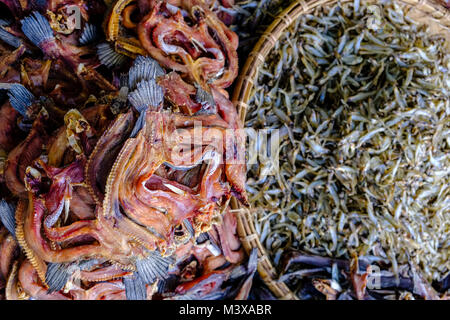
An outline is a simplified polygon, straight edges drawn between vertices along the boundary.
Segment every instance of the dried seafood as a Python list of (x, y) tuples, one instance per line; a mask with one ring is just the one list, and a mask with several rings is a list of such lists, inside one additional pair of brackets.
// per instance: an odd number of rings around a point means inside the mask
[[(313, 255), (349, 259), (355, 254), (360, 257), (371, 257), (373, 263), (391, 272), (398, 281), (407, 267), (410, 276), (417, 273), (423, 281), (444, 281), (449, 274), (450, 201), (449, 196), (449, 139), (450, 121), (449, 77), (450, 57), (443, 38), (438, 35), (429, 35), (427, 28), (412, 21), (401, 4), (388, 2), (369, 6), (357, 1), (353, 3), (338, 4), (303, 16), (293, 23), (277, 43), (260, 70), (247, 115), (246, 127), (269, 130), (274, 147), (270, 157), (261, 139), (250, 139), (249, 155), (260, 155), (256, 165), (249, 166), (247, 191), (255, 214), (255, 222), (262, 241), (276, 263), (289, 257), (282, 256), (287, 248), (294, 248)], [(317, 282), (315, 286), (329, 298), (336, 294), (327, 284)], [(352, 277), (357, 297), (362, 298), (363, 278)], [(299, 270), (296, 279), (318, 271)], [(438, 296), (415, 290), (415, 294), (428, 298)], [(279, 157), (279, 167), (275, 162)]]

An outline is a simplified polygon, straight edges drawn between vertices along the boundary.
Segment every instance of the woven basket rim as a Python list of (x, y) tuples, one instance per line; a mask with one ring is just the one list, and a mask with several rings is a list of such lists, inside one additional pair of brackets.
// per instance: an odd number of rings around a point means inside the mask
[[(275, 45), (287, 27), (302, 15), (308, 13), (321, 6), (333, 4), (339, 2), (343, 3), (354, 1), (352, 0), (312, 0), (308, 1), (300, 0), (296, 0), (278, 15), (265, 31), (249, 55), (237, 81), (232, 97), (232, 102), (237, 109), (241, 119), (245, 124), (245, 117), (252, 91), (255, 77), (258, 77), (258, 69), (264, 62), (267, 55)], [(254, 248), (258, 248), (258, 271), (262, 279), (276, 297), (280, 299), (295, 300), (299, 298), (289, 289), (285, 283), (276, 281), (277, 273), (264, 247), (260, 241), (254, 225), (250, 210), (240, 206), (236, 199), (232, 199), (231, 204), (231, 208), (236, 214), (238, 225), (237, 227), (240, 239), (247, 253), (249, 253)], [(429, 16), (433, 23), (438, 24), (445, 30), (450, 33), (450, 11), (440, 4), (431, 0), (392, 0), (395, 2), (403, 3), (412, 7), (425, 15)], [(374, 2), (374, 0), (362, 0), (368, 2)]]

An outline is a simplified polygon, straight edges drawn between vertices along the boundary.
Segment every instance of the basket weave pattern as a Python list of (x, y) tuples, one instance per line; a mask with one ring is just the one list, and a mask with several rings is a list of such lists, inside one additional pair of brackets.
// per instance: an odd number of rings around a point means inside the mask
[[(254, 83), (258, 76), (259, 67), (264, 64), (265, 59), (287, 27), (303, 14), (308, 14), (320, 7), (334, 5), (338, 0), (314, 0), (308, 1), (296, 0), (279, 15), (267, 29), (261, 37), (250, 54), (242, 70), (233, 93), (232, 100), (239, 113), (241, 120), (245, 121), (246, 112), (249, 106), (248, 102), (252, 95)], [(234, 198), (230, 204), (236, 213), (238, 224), (238, 232), (243, 245), (248, 254), (254, 248), (258, 248), (258, 271), (262, 279), (277, 298), (282, 299), (298, 299), (285, 283), (276, 281), (277, 273), (264, 247), (260, 241), (253, 222), (253, 218), (250, 210), (241, 207)], [(410, 16), (419, 22), (428, 24), (431, 28), (430, 32), (444, 34), (450, 44), (450, 11), (438, 3), (427, 0), (396, 0), (411, 7)], [(342, 4), (353, 0), (341, 0)], [(367, 3), (374, 3), (374, 0), (368, 0)]]

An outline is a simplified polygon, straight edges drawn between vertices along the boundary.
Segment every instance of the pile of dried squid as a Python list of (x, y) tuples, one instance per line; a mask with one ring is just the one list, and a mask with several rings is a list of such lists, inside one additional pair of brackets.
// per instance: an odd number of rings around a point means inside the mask
[[(256, 250), (246, 259), (236, 232), (236, 218), (226, 206), (233, 195), (246, 206), (245, 175), (245, 146), (241, 123), (226, 91), (238, 74), (237, 35), (227, 27), (234, 19), (227, 9), (233, 5), (233, 1), (168, 0), (70, 1), (30, 1), (0, 0), (3, 17), (0, 21), (0, 85), (2, 97), (0, 131), (0, 298), (13, 299), (247, 299), (250, 294), (257, 263)], [(253, 290), (252, 297), (260, 294)]]

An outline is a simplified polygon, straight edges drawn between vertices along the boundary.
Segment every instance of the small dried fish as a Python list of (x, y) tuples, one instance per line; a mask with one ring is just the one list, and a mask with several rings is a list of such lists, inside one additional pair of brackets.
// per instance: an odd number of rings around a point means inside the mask
[[(256, 79), (246, 116), (246, 127), (281, 132), (279, 145), (273, 150), (279, 161), (279, 167), (274, 166), (268, 148), (254, 135), (249, 136), (249, 159), (247, 189), (253, 210), (255, 225), (261, 240), (274, 262), (283, 261), (281, 254), (289, 249), (303, 250), (306, 254), (348, 261), (354, 251), (361, 261), (368, 256), (382, 259), (384, 267), (392, 272), (392, 278), (403, 279), (399, 274), (403, 267), (413, 263), (420, 267), (425, 281), (441, 281), (450, 271), (448, 255), (450, 239), (450, 119), (450, 56), (441, 35), (430, 35), (428, 28), (413, 22), (403, 4), (389, 1), (369, 5), (358, 0), (319, 8), (312, 14), (302, 16), (291, 24), (268, 55)], [(364, 298), (361, 289), (357, 297)]]

